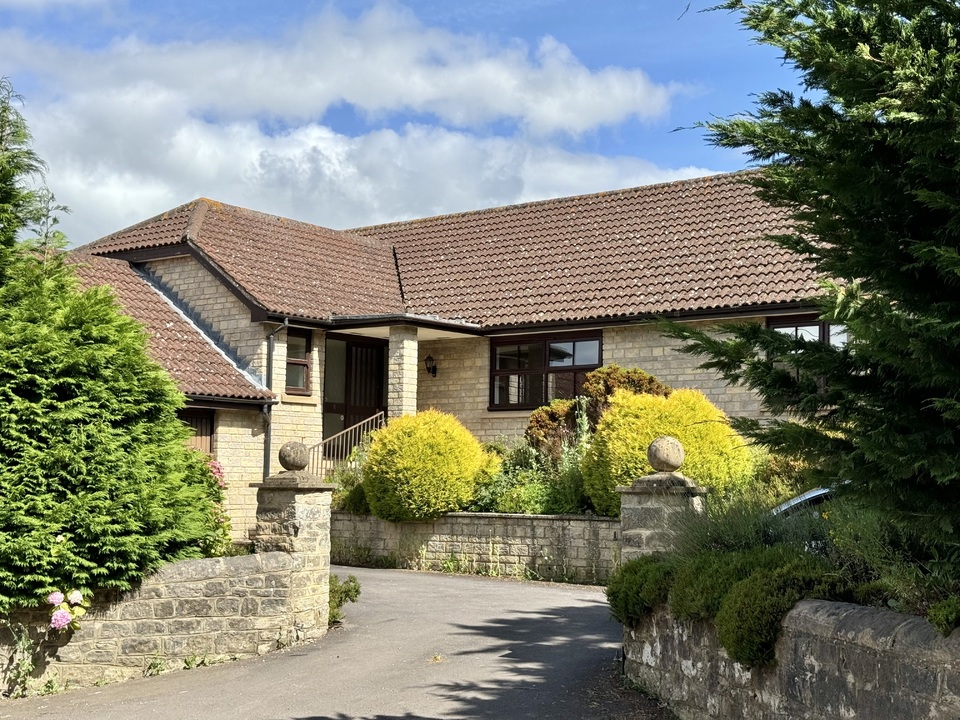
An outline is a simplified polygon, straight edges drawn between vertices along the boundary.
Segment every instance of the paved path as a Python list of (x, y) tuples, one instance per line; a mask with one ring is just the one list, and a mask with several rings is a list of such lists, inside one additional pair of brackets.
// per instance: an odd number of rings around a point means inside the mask
[(665, 720), (670, 716), (653, 702), (626, 688), (615, 674), (621, 629), (610, 617), (601, 588), (404, 571), (334, 568), (341, 577), (353, 573), (362, 581), (360, 602), (345, 607), (346, 622), (318, 642), (258, 658), (44, 697), (0, 702), (0, 718), (94, 718), (98, 720), (181, 719), (227, 720), (363, 720), (508, 718), (603, 718)]

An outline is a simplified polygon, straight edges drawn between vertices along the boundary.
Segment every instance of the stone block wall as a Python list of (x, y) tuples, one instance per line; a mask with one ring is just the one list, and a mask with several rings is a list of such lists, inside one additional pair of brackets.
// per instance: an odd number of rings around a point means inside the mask
[(388, 386), (388, 394), (387, 405), (389, 418), (415, 414), (418, 408), (417, 390), (420, 363), (417, 340), (418, 328), (411, 326), (391, 326), (389, 333), (387, 380)]
[[(418, 409), (435, 408), (455, 415), (484, 443), (504, 438), (508, 440), (522, 436), (529, 418), (530, 411), (488, 411), (490, 346), (487, 338), (458, 339), (420, 343), (420, 367), (428, 354), (433, 356), (438, 366), (437, 378), (421, 373), (418, 385)], [(630, 367), (640, 367), (674, 387), (686, 387), (700, 390), (715, 404), (729, 415), (758, 417), (762, 415), (758, 398), (746, 388), (727, 385), (716, 372), (696, 369), (699, 362), (696, 358), (677, 352), (680, 342), (662, 336), (654, 324), (607, 327), (603, 331), (603, 363)], [(705, 326), (709, 323), (700, 322), (693, 325)], [(752, 318), (761, 323), (764, 318)]]
[(750, 670), (732, 661), (720, 647), (712, 624), (676, 622), (665, 610), (659, 610), (637, 630), (624, 630), (626, 677), (663, 700), (684, 720), (741, 718), (745, 720), (806, 720), (951, 719), (960, 717), (960, 631), (944, 639), (923, 619), (887, 611), (841, 603), (807, 600), (798, 604), (786, 617), (776, 648), (776, 665)]
[(396, 523), (335, 510), (331, 517), (331, 559), (334, 564), (396, 567), (603, 584), (619, 563), (619, 519), (591, 516), (542, 516), (476, 513), (453, 513), (434, 520)]
[[(745, 387), (728, 385), (716, 372), (697, 369), (700, 359), (676, 351), (682, 343), (673, 339), (663, 337), (655, 325), (647, 324), (605, 328), (603, 334), (603, 359), (605, 364), (615, 364), (625, 367), (638, 367), (646, 371), (674, 388), (691, 388), (701, 391), (716, 405), (727, 414), (733, 416), (762, 417), (760, 402), (756, 395)], [(717, 323), (696, 322), (689, 325), (704, 328)], [(763, 322), (763, 318), (742, 318), (742, 321)]]
[[(99, 596), (76, 631), (44, 633), (49, 612), (13, 613), (10, 621), (30, 627), (32, 636), (39, 642), (37, 684), (52, 679), (60, 686), (78, 687), (142, 676), (149, 667), (155, 670), (183, 668), (185, 660), (204, 658), (209, 661), (256, 656), (291, 644), (299, 640), (291, 598), (301, 560), (283, 551), (246, 556), (185, 561), (165, 566), (130, 593)], [(0, 656), (7, 657), (12, 653), (12, 637), (7, 627), (0, 632)], [(9, 667), (0, 666), (0, 678), (8, 682)]]
[(433, 408), (455, 415), (481, 442), (491, 442), (503, 438), (510, 440), (522, 436), (529, 419), (530, 411), (489, 411), (489, 368), (490, 344), (488, 338), (467, 338), (469, 339), (422, 342), (419, 347), (420, 367), (427, 355), (432, 355), (436, 361), (438, 369), (436, 378), (421, 372), (418, 383), (418, 410)]
[(172, 290), (202, 322), (219, 334), (230, 348), (258, 374), (263, 377), (265, 373), (266, 345), (266, 332), (261, 324), (251, 322), (250, 310), (234, 295), (205, 269), (191, 257), (156, 260), (147, 264), (147, 270), (155, 276), (168, 288)]
[(224, 467), (226, 486), (225, 509), (231, 521), (231, 535), (234, 541), (246, 542), (250, 539), (249, 533), (256, 523), (256, 489), (250, 485), (262, 481), (263, 472), (264, 421), (259, 406), (248, 410), (216, 410), (213, 443), (213, 454)]

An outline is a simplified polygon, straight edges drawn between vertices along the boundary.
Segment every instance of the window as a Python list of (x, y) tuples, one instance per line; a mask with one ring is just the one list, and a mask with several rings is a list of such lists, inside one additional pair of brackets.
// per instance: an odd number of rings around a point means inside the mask
[(814, 341), (818, 340), (834, 347), (844, 347), (847, 342), (847, 332), (843, 325), (821, 321), (815, 315), (794, 316), (773, 317), (768, 320), (768, 327), (795, 338)]
[(590, 333), (500, 338), (491, 341), (491, 376), (490, 409), (533, 409), (558, 398), (572, 398), (581, 394), (585, 374), (602, 365), (601, 336), (596, 332)]
[(310, 331), (291, 328), (287, 332), (286, 384), (285, 391), (292, 394), (309, 395), (311, 391), (311, 380), (310, 375), (312, 336)]

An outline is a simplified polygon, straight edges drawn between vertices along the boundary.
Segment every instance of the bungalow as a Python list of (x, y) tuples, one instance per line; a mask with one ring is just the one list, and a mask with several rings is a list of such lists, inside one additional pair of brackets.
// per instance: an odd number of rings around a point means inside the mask
[(798, 332), (820, 332), (808, 301), (816, 291), (815, 275), (800, 258), (759, 238), (786, 228), (785, 214), (759, 200), (740, 174), (731, 174), (339, 231), (236, 207), (201, 198), (96, 241), (77, 252), (87, 259), (84, 282), (112, 284), (125, 310), (146, 323), (156, 359), (172, 373), (190, 400), (186, 415), (197, 431), (197, 441), (224, 465), (230, 486), (229, 509), (238, 539), (244, 537), (253, 522), (254, 492), (248, 485), (270, 471), (270, 461), (282, 443), (295, 439), (314, 446), (372, 418), (391, 417), (431, 407), (456, 414), (482, 441), (522, 434), (530, 410), (554, 398), (575, 396), (586, 372), (603, 364), (641, 367), (675, 386), (697, 387), (730, 414), (759, 415), (759, 402), (748, 390), (728, 386), (712, 372), (698, 370), (694, 359), (676, 352), (651, 321), (661, 315), (696, 324), (735, 319), (769, 323)]

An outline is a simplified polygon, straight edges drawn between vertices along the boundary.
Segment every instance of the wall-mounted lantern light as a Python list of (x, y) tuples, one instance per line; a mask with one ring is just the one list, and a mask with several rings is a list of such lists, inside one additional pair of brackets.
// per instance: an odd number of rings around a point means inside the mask
[(435, 378), (437, 374), (437, 364), (432, 355), (429, 355), (424, 359), (426, 372)]

